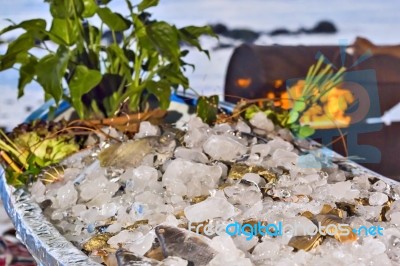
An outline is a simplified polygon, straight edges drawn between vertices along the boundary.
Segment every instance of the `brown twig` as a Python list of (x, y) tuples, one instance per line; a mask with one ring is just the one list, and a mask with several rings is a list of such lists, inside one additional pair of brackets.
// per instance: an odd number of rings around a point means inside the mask
[(90, 120), (75, 120), (70, 123), (70, 124), (81, 123), (93, 125), (103, 125), (107, 126), (124, 125), (132, 123), (138, 123), (142, 121), (144, 121), (150, 118), (161, 118), (165, 116), (166, 112), (165, 110), (157, 109), (151, 111), (143, 113), (131, 114), (123, 116), (109, 118)]

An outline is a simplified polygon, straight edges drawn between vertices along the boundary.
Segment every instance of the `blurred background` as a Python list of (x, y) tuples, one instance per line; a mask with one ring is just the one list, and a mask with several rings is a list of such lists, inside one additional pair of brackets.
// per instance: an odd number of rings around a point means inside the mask
[[(377, 1), (373, 0), (356, 1), (342, 0), (325, 1), (313, 0), (199, 0), (161, 0), (160, 5), (150, 10), (154, 19), (163, 20), (174, 23), (178, 26), (211, 24), (221, 32), (225, 32), (218, 41), (213, 39), (207, 38), (202, 39), (203, 45), (211, 51), (211, 60), (207, 59), (204, 55), (194, 51), (188, 55), (188, 61), (196, 65), (196, 71), (188, 71), (192, 88), (200, 94), (223, 94), (225, 74), (229, 60), (234, 48), (244, 42), (266, 45), (280, 44), (291, 45), (320, 45), (324, 44), (335, 45), (346, 43), (350, 44), (354, 42), (356, 36), (363, 36), (377, 44), (395, 44), (400, 43), (400, 36), (397, 31), (400, 26), (400, 2), (396, 0)], [(11, 70), (0, 74), (0, 127), (10, 129), (22, 121), (26, 115), (39, 106), (43, 101), (43, 96), (37, 84), (33, 83), (28, 86), (24, 97), (16, 101), (17, 71)], [(41, 0), (20, 0), (6, 1), (2, 0), (0, 11), (0, 28), (11, 24), (5, 19), (9, 18), (16, 22), (37, 17), (49, 19), (48, 5)], [(113, 0), (109, 5), (122, 13), (126, 14), (124, 0)], [(311, 31), (320, 23), (328, 21), (328, 33), (320, 33)], [(3, 35), (0, 40), (7, 42), (16, 36), (8, 35)], [(5, 43), (0, 48), (0, 53), (4, 53), (7, 47)]]

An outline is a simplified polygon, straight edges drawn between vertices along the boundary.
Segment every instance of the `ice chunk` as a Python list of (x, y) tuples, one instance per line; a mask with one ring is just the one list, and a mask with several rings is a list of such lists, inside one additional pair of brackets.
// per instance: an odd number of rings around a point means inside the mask
[(251, 154), (260, 154), (260, 157), (265, 157), (269, 154), (271, 150), (271, 146), (267, 144), (256, 144), (258, 145), (253, 145), (251, 149)]
[(293, 141), (293, 135), (291, 131), (289, 129), (285, 128), (282, 128), (278, 130), (278, 136), (285, 140), (286, 141)]
[(188, 131), (185, 135), (184, 137), (184, 141), (187, 147), (192, 148), (201, 147), (206, 140), (210, 133), (210, 129), (208, 125), (204, 123), (203, 123), (201, 119), (197, 117), (192, 117), (194, 118), (191, 118), (188, 124)]
[(208, 162), (208, 159), (206, 155), (200, 151), (198, 151), (194, 149), (188, 149), (183, 147), (179, 147), (175, 150), (174, 154), (176, 158), (180, 158), (188, 160), (205, 164)]
[(223, 124), (216, 124), (213, 128), (214, 133), (218, 135), (220, 134), (224, 134), (230, 132), (234, 131), (233, 130), (232, 128), (229, 124), (225, 123), (221, 123)]
[(378, 239), (371, 237), (365, 237), (363, 241), (362, 249), (366, 254), (370, 254), (366, 256), (375, 256), (381, 254), (385, 252), (386, 248), (384, 243)]
[(81, 212), (81, 214), (80, 214), (83, 221), (85, 221), (86, 224), (90, 224), (98, 221), (101, 220), (105, 219), (105, 217), (101, 215), (99, 211), (95, 208), (92, 208), (85, 211)]
[(276, 164), (277, 165), (286, 166), (284, 167), (291, 168), (297, 161), (299, 156), (296, 153), (282, 149), (278, 149), (274, 151), (272, 155), (272, 158)]
[(261, 112), (257, 112), (250, 120), (250, 124), (259, 129), (265, 130), (265, 131), (269, 132), (274, 130), (274, 126), (273, 122), (269, 119), (267, 117), (265, 113)]
[(139, 131), (135, 136), (134, 138), (136, 139), (151, 136), (160, 136), (160, 130), (158, 126), (154, 125), (147, 121), (142, 121), (144, 122), (141, 122), (139, 127)]
[(372, 188), (376, 191), (380, 192), (384, 192), (386, 190), (387, 186), (387, 185), (384, 181), (380, 180), (377, 181), (377, 182), (372, 185)]
[(235, 210), (233, 205), (229, 203), (226, 199), (217, 197), (210, 197), (205, 200), (199, 203), (186, 207), (184, 210), (185, 217), (191, 222), (202, 222), (210, 219), (219, 218), (227, 219), (233, 217), (235, 214)]
[(282, 139), (278, 137), (275, 138), (267, 143), (267, 144), (270, 148), (270, 154), (271, 154), (278, 149), (286, 150), (288, 151), (292, 151), (294, 147), (293, 146), (290, 142), (285, 141)]
[(389, 200), (387, 195), (380, 192), (372, 192), (369, 198), (369, 204), (373, 206), (378, 206), (382, 205)]
[(149, 191), (146, 190), (136, 196), (134, 205), (141, 204), (153, 205), (154, 206), (164, 205), (164, 201), (162, 197), (156, 193)]
[(121, 181), (126, 182), (126, 190), (130, 192), (140, 192), (146, 189), (153, 191), (157, 191), (160, 189), (160, 185), (158, 181), (159, 174), (157, 170), (153, 167), (147, 166), (142, 165), (134, 169), (128, 169), (121, 177)]
[(301, 216), (296, 216), (296, 217), (285, 219), (284, 218), (283, 223), (285, 226), (286, 231), (282, 232), (285, 235), (296, 236), (300, 236), (311, 235), (317, 228), (313, 222), (309, 219), (305, 217)]
[(382, 210), (382, 206), (367, 206), (359, 205), (357, 206), (356, 207), (356, 212), (360, 215), (367, 220), (376, 220), (378, 219), (380, 215)]
[(261, 179), (261, 178), (258, 174), (252, 173), (245, 173), (247, 174), (243, 175), (242, 179), (247, 180), (253, 182), (258, 185), (260, 183)]
[(238, 235), (234, 237), (233, 240), (235, 244), (240, 250), (244, 251), (248, 251), (254, 247), (258, 242), (258, 238), (256, 237), (254, 237), (249, 240), (247, 239), (248, 237), (244, 235)]
[(146, 235), (138, 237), (135, 239), (130, 239), (128, 240), (126, 245), (125, 246), (126, 249), (139, 255), (142, 256), (152, 247), (152, 244), (155, 238), (155, 236), (154, 232), (150, 232), (146, 234)]
[(64, 180), (70, 180), (74, 179), (81, 173), (81, 169), (77, 168), (66, 168), (64, 171), (64, 172), (63, 176)]
[(250, 259), (249, 258), (241, 257), (237, 258), (239, 257), (230, 256), (230, 255), (226, 253), (220, 254), (222, 253), (219, 253), (212, 259), (208, 265), (209, 266), (218, 266), (222, 265), (239, 266), (251, 266), (253, 265)]
[(189, 262), (181, 258), (173, 256), (168, 256), (167, 258), (162, 261), (160, 266), (187, 266)]
[(100, 209), (100, 214), (107, 218), (111, 217), (115, 215), (118, 209), (118, 206), (114, 203), (107, 203), (103, 205), (102, 205)]
[(79, 187), (80, 192), (80, 196), (82, 200), (87, 201), (92, 199), (96, 196), (102, 193), (108, 193), (112, 195), (113, 194), (119, 189), (120, 185), (117, 183), (111, 182), (106, 178), (103, 176), (99, 176), (98, 178), (94, 179), (87, 180), (82, 184)]
[(114, 223), (107, 227), (106, 232), (112, 233), (116, 233), (121, 231), (122, 225), (120, 223), (116, 222), (117, 223)]
[(229, 197), (229, 202), (230, 202), (235, 205), (242, 205), (246, 208), (249, 208), (262, 199), (262, 194), (259, 189), (255, 186), (247, 186), (239, 184), (236, 185), (227, 187), (224, 190), (225, 194)]
[(209, 155), (216, 160), (221, 160), (230, 161), (242, 155), (246, 154), (247, 150), (247, 147), (243, 145), (239, 142), (229, 137), (225, 136), (221, 136), (213, 135), (204, 143), (203, 148), (204, 152)]
[(332, 173), (330, 173), (328, 178), (329, 182), (341, 182), (346, 181), (346, 177), (344, 173), (341, 171), (336, 171)]
[(44, 196), (46, 189), (45, 185), (39, 180), (38, 179), (32, 186), (30, 191), (32, 195), (32, 197), (36, 202), (40, 203), (44, 201), (45, 200), (45, 196)]
[(240, 120), (239, 120), (236, 125), (235, 128), (237, 131), (247, 133), (251, 133), (251, 129), (244, 121)]
[(217, 266), (218, 265), (235, 265), (239, 266), (246, 265), (252, 265), (251, 260), (245, 257), (244, 252), (237, 248), (234, 243), (231, 237), (224, 235), (220, 235), (222, 236), (217, 236), (212, 239), (210, 246), (219, 253), (210, 261), (209, 265)]
[(128, 242), (131, 243), (131, 242), (136, 240), (141, 237), (143, 237), (143, 234), (140, 232), (133, 232), (126, 230), (124, 230), (122, 231), (116, 235), (110, 238), (107, 242), (112, 248), (114, 248), (118, 249), (120, 246), (120, 244), (124, 244)]
[(310, 185), (304, 184), (300, 184), (298, 185), (293, 188), (293, 192), (296, 194), (305, 195), (310, 195), (313, 191), (312, 187)]
[(297, 166), (303, 168), (313, 168), (318, 170), (321, 169), (321, 163), (318, 161), (317, 160), (314, 155), (310, 154), (306, 154), (308, 155), (303, 155), (299, 156), (297, 163)]
[(358, 188), (362, 189), (369, 190), (370, 186), (370, 182), (369, 181), (368, 176), (362, 175), (361, 176), (357, 176), (353, 178), (353, 182), (357, 185)]
[(163, 176), (163, 184), (169, 192), (176, 195), (192, 197), (209, 194), (209, 190), (217, 187), (219, 179), (222, 174), (222, 169), (219, 165), (210, 166), (181, 159), (178, 158), (169, 163)]
[(278, 256), (279, 254), (280, 246), (277, 242), (270, 240), (264, 240), (264, 241), (258, 244), (254, 249), (252, 253), (252, 255), (253, 259), (257, 261), (262, 260), (274, 258)]
[(400, 225), (400, 212), (393, 212), (395, 213), (391, 213), (390, 216), (390, 220), (393, 224), (398, 225)]
[(87, 209), (86, 205), (80, 204), (73, 206), (71, 210), (73, 215), (76, 216), (80, 216), (82, 212), (86, 211)]
[(54, 206), (56, 208), (67, 208), (71, 207), (75, 205), (78, 199), (78, 194), (72, 181), (69, 181), (63, 186), (59, 188), (57, 192), (56, 203)]
[(351, 181), (347, 181), (343, 182), (339, 182), (334, 184), (329, 185), (330, 195), (336, 199), (342, 199), (353, 200), (353, 199), (358, 197), (361, 191), (352, 189), (352, 185)]

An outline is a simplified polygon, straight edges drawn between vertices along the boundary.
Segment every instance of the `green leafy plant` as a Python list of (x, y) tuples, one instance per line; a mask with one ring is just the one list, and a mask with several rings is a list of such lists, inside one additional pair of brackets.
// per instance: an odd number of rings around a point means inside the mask
[(328, 63), (323, 69), (322, 66), (324, 59), (322, 55), (316, 63), (309, 68), (300, 97), (291, 96), (290, 99), (293, 103), (291, 110), (286, 110), (274, 107), (273, 102), (267, 102), (265, 108), (260, 108), (256, 105), (252, 105), (245, 111), (245, 119), (251, 119), (256, 112), (263, 111), (276, 124), (284, 128), (288, 128), (297, 136), (301, 138), (305, 138), (314, 134), (315, 130), (307, 124), (301, 124), (300, 121), (303, 114), (316, 105), (319, 105), (322, 97), (326, 96), (329, 91), (343, 82), (343, 78), (346, 69), (343, 67), (336, 72), (333, 71), (332, 66)]
[[(112, 116), (123, 106), (129, 112), (137, 112), (144, 108), (144, 104), (151, 94), (157, 98), (161, 108), (165, 109), (169, 107), (171, 90), (180, 87), (189, 88), (189, 82), (183, 71), (188, 66), (195, 67), (183, 60), (189, 51), (181, 49), (181, 44), (185, 43), (196, 48), (208, 56), (208, 52), (201, 47), (199, 40), (200, 35), (215, 36), (210, 27), (206, 26), (202, 27), (190, 26), (179, 28), (164, 21), (152, 20), (146, 10), (159, 4), (159, 0), (144, 0), (134, 6), (130, 0), (125, 0), (129, 15), (125, 16), (111, 10), (107, 5), (111, 0), (47, 0), (52, 18), (51, 25), (47, 25), (46, 21), (38, 18), (11, 25), (0, 31), (0, 35), (16, 30), (24, 30), (22, 34), (8, 45), (6, 53), (0, 56), (0, 72), (13, 67), (19, 71), (18, 96), (22, 96), (26, 85), (33, 81), (38, 82), (44, 90), (46, 99), (54, 99), (57, 104), (63, 99), (69, 102), (75, 109), (81, 118), (108, 116)], [(39, 58), (32, 53), (33, 48), (38, 48), (44, 51), (45, 55)], [(111, 38), (111, 43), (105, 44), (103, 38), (106, 27)], [(100, 20), (99, 26), (91, 23), (96, 19)]]
[(60, 130), (65, 126), (61, 123), (54, 123), (50, 124), (44, 123), (34, 123), (29, 126), (23, 124), (18, 127), (8, 136), (0, 129), (0, 162), (5, 166), (8, 183), (15, 186), (20, 186), (25, 185), (31, 176), (35, 176), (40, 173), (41, 169), (54, 164), (58, 163), (67, 156), (80, 150), (79, 146), (76, 142), (74, 136), (67, 132)]

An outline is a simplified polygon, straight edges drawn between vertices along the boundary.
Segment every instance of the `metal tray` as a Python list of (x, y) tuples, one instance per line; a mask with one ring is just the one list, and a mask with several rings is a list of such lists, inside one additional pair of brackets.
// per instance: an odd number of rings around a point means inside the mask
[[(29, 251), (37, 261), (39, 265), (68, 265), (72, 266), (85, 265), (101, 265), (90, 258), (62, 236), (59, 232), (47, 219), (43, 214), (41, 208), (31, 198), (28, 192), (22, 189), (16, 189), (6, 184), (6, 181), (3, 169), (0, 167), (0, 191), (3, 204), (15, 227), (19, 238), (27, 247)], [(345, 161), (346, 165), (356, 174), (366, 174), (372, 177), (376, 177), (392, 185), (400, 184), (399, 182), (392, 180), (365, 168), (351, 161)], [(337, 158), (343, 158), (342, 156), (326, 148), (321, 148), (322, 153)], [(232, 106), (227, 103), (223, 103), (222, 107), (228, 111)], [(185, 100), (179, 101), (175, 99), (174, 102), (183, 105), (187, 104)]]

